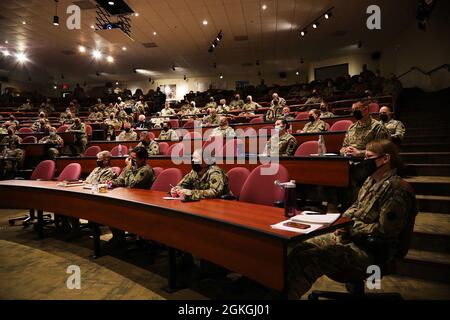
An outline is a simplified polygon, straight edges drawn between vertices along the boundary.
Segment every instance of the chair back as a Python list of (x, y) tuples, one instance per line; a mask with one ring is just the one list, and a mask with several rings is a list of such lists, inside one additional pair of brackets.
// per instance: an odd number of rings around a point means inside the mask
[(30, 179), (33, 180), (41, 180), (50, 181), (53, 179), (55, 171), (56, 166), (54, 161), (52, 160), (43, 160), (45, 161), (40, 162), (33, 171), (31, 176)]
[(243, 139), (229, 139), (216, 154), (216, 156), (221, 157), (225, 157), (229, 156), (232, 157), (241, 156), (244, 154), (245, 142)]
[(87, 133), (89, 140), (92, 136), (93, 132), (92, 126), (88, 124), (85, 124), (86, 131), (86, 135)]
[(85, 157), (96, 157), (96, 156), (100, 151), (101, 153), (101, 148), (99, 146), (93, 145), (95, 146), (91, 146), (86, 149), (83, 155)]
[(252, 119), (251, 119), (249, 123), (253, 124), (256, 123), (261, 123), (263, 122), (263, 118), (261, 115), (260, 117), (256, 117)]
[[(240, 194), (239, 201), (241, 201), (259, 204), (273, 206), (276, 201), (282, 201), (284, 197), (284, 190), (274, 184), (275, 179), (281, 182), (289, 181), (289, 173), (285, 167), (276, 163), (272, 163), (270, 164), (260, 165), (253, 170), (245, 181)], [(271, 171), (262, 173), (262, 169), (267, 170)], [(272, 172), (275, 174), (268, 174)]]
[(309, 156), (312, 154), (317, 154), (318, 152), (318, 141), (313, 140), (311, 141), (306, 141), (301, 144), (297, 149), (294, 155), (295, 156)]
[(169, 122), (171, 125), (173, 130), (174, 129), (179, 128), (179, 120), (177, 119), (170, 119)]
[(183, 177), (182, 171), (180, 169), (176, 168), (170, 168), (162, 171), (156, 178), (156, 179), (152, 185), (151, 190), (157, 191), (168, 192), (169, 192), (172, 187), (172, 186), (176, 186), (181, 180)]
[(18, 133), (33, 133), (33, 130), (29, 127), (21, 127), (20, 129), (19, 127)]
[(348, 129), (353, 123), (351, 120), (340, 120), (336, 122), (331, 126), (329, 131), (347, 131)]
[(160, 142), (159, 145), (160, 154), (164, 156), (169, 148), (169, 144), (166, 142)]
[(155, 178), (156, 177), (164, 170), (164, 168), (160, 167), (154, 167), (153, 170), (155, 174)]
[[(111, 154), (114, 158), (115, 157), (119, 156), (119, 146), (117, 145), (118, 146), (114, 146), (112, 150), (111, 148)], [(121, 145), (122, 147), (122, 156), (128, 154), (128, 147), (125, 145)]]
[(22, 143), (37, 143), (37, 138), (34, 136), (27, 136), (22, 139)]
[(369, 111), (370, 114), (374, 113), (378, 113), (380, 108), (378, 103), (374, 102), (372, 103), (370, 103), (368, 107)]
[(228, 178), (228, 183), (230, 190), (234, 196), (235, 196), (239, 199), (240, 194), (244, 184), (250, 173), (250, 172), (251, 171), (244, 167), (235, 167), (231, 169), (230, 169), (227, 174)]
[(61, 133), (66, 132), (66, 131), (68, 127), (68, 125), (62, 125), (57, 128), (57, 133)]
[(308, 120), (309, 118), (309, 112), (305, 111), (306, 112), (298, 112), (295, 118), (295, 120)]
[(60, 174), (57, 179), (57, 181), (72, 180), (77, 180), (80, 178), (81, 172), (81, 165), (78, 163), (69, 163), (63, 170)]
[[(172, 156), (172, 152), (174, 157), (182, 157), (184, 152), (184, 147), (183, 143), (179, 142), (180, 143), (175, 143), (170, 146), (167, 150), (165, 154), (167, 156)], [(178, 152), (178, 153), (175, 152), (179, 151)]]

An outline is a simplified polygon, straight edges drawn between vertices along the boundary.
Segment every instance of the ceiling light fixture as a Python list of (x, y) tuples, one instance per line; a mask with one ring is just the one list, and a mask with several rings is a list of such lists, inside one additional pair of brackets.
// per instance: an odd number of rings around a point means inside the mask
[(134, 16), (138, 17), (136, 16), (139, 16), (139, 13), (135, 12), (134, 15)]
[(158, 34), (154, 31), (153, 34), (155, 36)]
[(221, 29), (212, 43), (208, 50), (209, 53), (212, 53), (216, 47), (218, 47), (219, 42), (221, 41), (223, 37), (223, 33)]
[(123, 51), (126, 51), (127, 49), (124, 45), (122, 48)]
[(331, 12), (327, 12), (328, 13), (325, 13), (324, 17), (326, 18), (324, 19), (329, 19), (332, 15), (332, 13)]
[(320, 24), (317, 22), (316, 22), (312, 24), (312, 26), (315, 30), (318, 26)]
[(175, 71), (176, 71), (176, 69), (175, 65), (172, 65), (172, 70)]
[(10, 56), (10, 52), (6, 49), (2, 51), (2, 52), (5, 57)]
[(296, 74), (298, 77), (300, 73), (298, 72), (300, 71), (296, 71)]
[(185, 74), (183, 79), (186, 80), (187, 80), (187, 76)]
[(108, 56), (107, 58), (107, 62), (112, 63), (114, 62), (114, 58), (112, 56)]
[(207, 20), (203, 20), (202, 24), (203, 22), (203, 26), (204, 24), (205, 26), (209, 23), (208, 22)]
[(266, 10), (267, 8), (268, 7), (264, 4), (262, 7), (262, 10)]
[(115, 85), (119, 85), (119, 82), (117, 81), (116, 80)]
[(219, 77), (221, 79), (223, 79), (223, 75), (221, 73)]
[(19, 52), (15, 54), (17, 62), (22, 63), (26, 62), (28, 59), (25, 53), (26, 52)]
[(114, 6), (115, 2), (114, 4), (114, 1), (109, 1), (108, 3), (109, 5)]
[(306, 30), (302, 30), (300, 33), (302, 37), (306, 35), (307, 33), (307, 31)]
[(55, 26), (59, 26), (59, 17), (57, 12), (58, 4), (58, 0), (55, 0), (55, 14), (53, 18), (53, 25)]
[(26, 25), (26, 21), (22, 21), (22, 24), (25, 25)]
[(332, 15), (332, 11), (334, 8), (335, 7), (331, 7), (326, 10), (322, 12), (320, 16), (313, 20), (308, 24), (307, 25), (303, 25), (300, 29), (300, 34), (303, 38), (307, 33), (307, 29), (310, 27), (314, 28), (312, 29), (316, 29), (319, 27), (320, 23), (320, 19), (325, 18), (327, 21)]
[(7, 44), (9, 43), (8, 40), (5, 40), (4, 43)]
[(78, 48), (78, 49), (80, 53), (84, 53), (86, 50), (87, 49), (83, 46), (81, 44)]
[(92, 52), (92, 56), (96, 59), (98, 60), (99, 59), (102, 57), (102, 53), (98, 50), (93, 50)]
[(57, 88), (57, 86), (55, 85), (53, 87), (55, 91)]
[(90, 26), (91, 29), (95, 29), (95, 26), (93, 25)]

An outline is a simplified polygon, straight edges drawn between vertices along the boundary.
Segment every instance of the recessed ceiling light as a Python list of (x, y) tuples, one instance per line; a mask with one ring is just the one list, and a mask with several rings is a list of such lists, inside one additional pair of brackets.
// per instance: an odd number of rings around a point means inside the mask
[(114, 83), (117, 85), (119, 85), (119, 82), (117, 81)]
[(207, 20), (203, 20), (203, 25), (207, 25), (208, 23), (208, 21)]
[(26, 25), (26, 21), (22, 21), (22, 24), (25, 25)]
[(298, 70), (296, 73), (297, 76), (300, 74)]
[(114, 62), (114, 58), (112, 56), (108, 56), (107, 59), (107, 60), (109, 63), (113, 63)]
[(154, 33), (152, 34), (156, 36), (158, 34), (156, 32), (152, 32)]
[(78, 48), (79, 52), (84, 53), (86, 50), (87, 49), (83, 46), (81, 44)]
[(123, 51), (126, 51), (127, 49), (124, 45), (122, 48)]
[(57, 88), (57, 86), (55, 84), (53, 88), (56, 90)]
[(140, 13), (136, 12), (135, 11), (134, 16), (139, 16), (139, 14)]
[(23, 63), (28, 60), (26, 54), (23, 52), (19, 52), (15, 54), (17, 55), (16, 56), (17, 62), (22, 63)]
[(95, 26), (93, 25), (90, 26), (91, 29), (95, 29)]
[(268, 7), (264, 4), (262, 7), (262, 10), (266, 10), (267, 8)]
[(4, 43), (7, 44), (9, 43), (8, 40), (5, 40)]
[(9, 56), (10, 54), (8, 50), (3, 50), (2, 52), (4, 56)]
[(223, 79), (223, 75), (220, 75), (219, 78), (222, 79)]
[(102, 55), (102, 53), (98, 50), (93, 50), (92, 52), (92, 56), (96, 59), (100, 59)]

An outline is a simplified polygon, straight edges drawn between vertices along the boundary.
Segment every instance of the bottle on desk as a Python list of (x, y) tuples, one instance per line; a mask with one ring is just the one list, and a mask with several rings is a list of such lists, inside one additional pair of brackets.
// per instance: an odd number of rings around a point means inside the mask
[(318, 144), (318, 154), (319, 156), (323, 156), (326, 152), (326, 148), (324, 140), (323, 135), (319, 135)]
[(121, 157), (123, 156), (122, 150), (122, 146), (120, 143), (118, 146), (118, 156)]

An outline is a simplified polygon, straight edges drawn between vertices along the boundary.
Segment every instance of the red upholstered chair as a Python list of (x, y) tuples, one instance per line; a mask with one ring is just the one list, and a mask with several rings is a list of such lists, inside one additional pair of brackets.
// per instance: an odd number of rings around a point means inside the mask
[(229, 188), (230, 188), (231, 193), (239, 199), (240, 194), (244, 184), (246, 180), (250, 174), (250, 172), (247, 168), (243, 167), (234, 167), (227, 172)]
[(186, 122), (183, 126), (183, 128), (187, 129), (192, 128), (194, 128), (195, 123), (193, 122), (195, 121), (190, 121)]
[[(111, 150), (111, 154), (114, 158), (115, 157), (119, 156), (119, 147), (118, 145), (112, 148), (114, 149)], [(122, 146), (122, 156), (128, 154), (128, 147), (124, 145), (120, 145)]]
[(249, 123), (253, 124), (257, 123), (261, 123), (263, 122), (263, 118), (262, 116), (260, 117), (256, 117), (252, 119), (251, 119)]
[(23, 138), (22, 143), (37, 143), (37, 138), (34, 136), (27, 136)]
[(244, 154), (245, 143), (243, 139), (229, 139), (223, 146), (216, 154), (216, 156), (224, 157), (228, 156), (227, 153), (228, 152), (230, 157), (233, 156), (233, 157), (245, 155)]
[(318, 152), (318, 141), (312, 140), (314, 141), (306, 141), (301, 144), (297, 149), (294, 155), (295, 156), (309, 156), (312, 154), (317, 154)]
[(261, 135), (262, 130), (266, 130), (267, 132), (265, 133), (269, 134), (273, 134), (275, 131), (274, 125), (268, 125), (270, 126), (265, 126), (261, 128), (258, 130)]
[(156, 178), (156, 179), (152, 185), (151, 190), (157, 191), (168, 192), (169, 192), (171, 188), (179, 183), (183, 177), (182, 171), (180, 169), (176, 168), (170, 168), (162, 171)]
[(179, 143), (172, 144), (167, 150), (165, 154), (167, 156), (172, 156), (172, 153), (175, 153), (178, 148), (178, 154), (174, 154), (175, 157), (182, 157), (184, 152), (184, 147), (183, 143), (179, 142)]
[[(260, 165), (251, 172), (244, 184), (241, 191), (239, 201), (254, 203), (272, 206), (278, 201), (283, 201), (284, 195), (284, 190), (274, 184), (275, 179), (281, 182), (289, 181), (289, 173), (285, 167), (276, 163), (272, 163), (270, 164)], [(271, 170), (274, 174), (269, 175), (270, 172), (266, 172), (262, 175), (262, 169), (267, 170)]]
[(348, 129), (353, 123), (351, 120), (340, 120), (336, 122), (331, 126), (331, 127), (329, 131), (347, 131)]
[(148, 134), (150, 138), (150, 139), (154, 140), (155, 138), (155, 134), (153, 132), (149, 131)]
[(295, 118), (295, 120), (308, 120), (309, 118), (309, 112), (305, 111), (307, 112), (298, 112)]
[(59, 182), (66, 180), (77, 180), (80, 178), (81, 172), (81, 165), (78, 163), (70, 163), (64, 168), (58, 177), (57, 180)]
[(190, 140), (197, 139), (202, 139), (202, 134), (198, 132), (193, 131), (188, 133), (183, 136), (183, 139), (192, 139)]
[(119, 167), (116, 166), (111, 168), (112, 169), (116, 176), (117, 178), (120, 174), (122, 169)]
[(258, 134), (256, 130), (253, 128), (249, 127), (245, 129), (244, 133), (244, 137), (246, 137), (257, 136)]
[(23, 127), (19, 129), (18, 132), (21, 133), (33, 133), (34, 131), (29, 127)]
[(380, 108), (378, 103), (374, 102), (372, 103), (370, 103), (368, 107), (369, 111), (370, 114), (374, 113), (378, 113)]
[(62, 125), (57, 128), (57, 133), (61, 133), (66, 132), (66, 131), (68, 127), (68, 125)]
[[(33, 171), (30, 180), (52, 181), (54, 175), (56, 166), (54, 161), (50, 160), (46, 160), (39, 163)], [(22, 225), (25, 227), (32, 223), (35, 218), (35, 213), (34, 209), (29, 209), (29, 215), (19, 217), (15, 218), (9, 219), (9, 225), (13, 226), (16, 221), (22, 221)], [(43, 216), (46, 218), (50, 218), (51, 215), (47, 214)]]
[(96, 157), (96, 156), (100, 151), (101, 153), (101, 148), (98, 146), (89, 146), (85, 151), (83, 155), (85, 157)]
[(88, 124), (85, 124), (86, 132), (87, 136), (88, 134), (88, 139), (90, 140), (92, 136), (93, 132), (92, 126)]
[(174, 129), (179, 128), (179, 120), (177, 119), (170, 119), (169, 122), (171, 125), (173, 130)]
[(160, 154), (164, 156), (169, 148), (169, 144), (166, 142), (160, 142), (159, 145)]
[(164, 168), (160, 167), (154, 167), (153, 170), (155, 174), (155, 178), (156, 177), (164, 170)]

